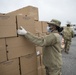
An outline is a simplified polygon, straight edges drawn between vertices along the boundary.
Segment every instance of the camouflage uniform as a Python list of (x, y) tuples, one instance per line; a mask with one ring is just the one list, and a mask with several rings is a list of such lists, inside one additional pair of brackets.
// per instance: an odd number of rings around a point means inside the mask
[[(46, 71), (46, 75), (62, 75), (60, 74), (61, 72), (62, 61), (61, 46), (61, 40), (60, 39), (61, 37), (58, 31), (60, 27), (61, 22), (57, 20), (53, 20), (55, 19), (51, 20), (51, 22), (48, 22), (50, 26), (51, 25), (53, 27), (55, 27), (55, 29), (53, 29), (53, 30), (50, 34), (45, 36), (46, 37), (39, 37), (35, 36), (29, 32), (26, 32), (25, 29), (19, 30), (18, 33), (22, 35), (25, 35), (26, 38), (33, 43), (39, 46), (43, 47), (43, 63), (45, 66)], [(56, 27), (58, 27), (58, 30), (56, 30)]]
[(74, 35), (74, 34), (73, 30), (69, 27), (65, 27), (62, 33), (63, 35), (65, 46), (64, 50), (65, 50), (66, 53), (68, 53), (70, 48), (72, 38)]
[(35, 44), (39, 46), (42, 46), (43, 48), (43, 63), (47, 68), (45, 69), (49, 72), (48, 73), (47, 75), (60, 75), (61, 70), (62, 60), (61, 48), (60, 45), (61, 47), (60, 40), (60, 36), (57, 31), (53, 31), (53, 33), (51, 33), (48, 35), (44, 37), (40, 38), (33, 35), (29, 33), (26, 34), (25, 37)]

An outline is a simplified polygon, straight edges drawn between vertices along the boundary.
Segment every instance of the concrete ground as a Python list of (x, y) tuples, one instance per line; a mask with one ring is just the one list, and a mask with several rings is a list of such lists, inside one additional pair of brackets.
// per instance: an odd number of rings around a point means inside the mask
[(62, 71), (62, 75), (76, 75), (76, 38), (75, 36), (72, 40), (72, 43), (70, 49), (69, 54), (66, 54), (63, 50), (62, 55), (63, 62)]

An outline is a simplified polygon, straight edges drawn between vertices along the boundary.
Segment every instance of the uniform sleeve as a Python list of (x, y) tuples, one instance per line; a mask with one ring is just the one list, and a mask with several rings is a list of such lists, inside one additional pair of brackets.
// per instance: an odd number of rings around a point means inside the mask
[(28, 32), (25, 36), (28, 40), (35, 44), (39, 46), (45, 46), (54, 45), (56, 42), (56, 38), (54, 34), (51, 34), (44, 37), (39, 37), (35, 36), (32, 34)]
[(71, 35), (72, 33), (72, 37), (74, 37), (74, 33), (72, 29)]

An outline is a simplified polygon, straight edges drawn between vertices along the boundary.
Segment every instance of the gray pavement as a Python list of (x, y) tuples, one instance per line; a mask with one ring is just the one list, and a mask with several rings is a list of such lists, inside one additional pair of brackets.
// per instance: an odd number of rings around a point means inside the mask
[(66, 54), (63, 50), (62, 55), (63, 62), (62, 71), (62, 75), (76, 75), (76, 38), (75, 36), (72, 40), (72, 43), (70, 49), (69, 54)]

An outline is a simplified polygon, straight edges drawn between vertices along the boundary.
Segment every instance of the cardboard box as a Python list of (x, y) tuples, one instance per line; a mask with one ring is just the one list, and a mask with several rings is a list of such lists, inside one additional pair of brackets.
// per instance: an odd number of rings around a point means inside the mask
[(28, 5), (25, 9), (27, 13), (27, 15), (34, 18), (34, 20), (39, 20), (38, 9), (37, 7), (29, 6)]
[(35, 27), (36, 33), (41, 33), (42, 35), (42, 28), (41, 21), (35, 21)]
[(7, 60), (6, 51), (5, 39), (0, 39), (0, 62), (6, 61)]
[(42, 21), (41, 24), (42, 22), (42, 32), (45, 33), (47, 32), (47, 27), (48, 25), (46, 21)]
[(33, 54), (29, 54), (23, 57), (20, 57), (21, 70), (22, 75), (26, 75), (26, 74), (31, 72), (35, 70), (37, 70), (37, 58), (36, 53), (31, 53)]
[(17, 24), (19, 29), (21, 25), (23, 27), (26, 29), (26, 30), (34, 34), (35, 34), (35, 28), (34, 19), (33, 19), (30, 17), (23, 15), (18, 15), (17, 18)]
[(20, 37), (7, 38), (6, 39), (7, 48), (8, 54), (8, 59), (10, 59), (23, 56), (29, 54), (34, 53), (32, 52), (36, 52), (35, 47), (36, 46), (25, 38), (26, 37), (18, 36)]
[(41, 55), (41, 66), (44, 67), (45, 67), (43, 63), (43, 55)]
[(46, 71), (45, 67), (41, 66), (39, 67), (38, 68), (38, 75), (46, 75)]
[(11, 15), (0, 15), (0, 38), (9, 37), (17, 36), (16, 27), (16, 20), (15, 16)]
[(42, 67), (40, 67), (42, 66), (38, 67), (38, 75), (42, 75)]
[(42, 47), (38, 46), (36, 46), (36, 52), (40, 51), (39, 52), (41, 55), (42, 53)]
[(26, 74), (23, 75), (38, 75), (38, 71), (36, 70), (33, 71)]
[(40, 67), (41, 65), (41, 56), (39, 55), (37, 55), (37, 67)]
[(0, 63), (0, 75), (20, 75), (19, 68), (19, 62), (18, 57), (17, 59), (13, 59), (5, 62)]
[(13, 15), (17, 15), (21, 14), (30, 16), (31, 17), (35, 19), (33, 20), (39, 20), (38, 9), (37, 7), (29, 6), (22, 8), (15, 11), (10, 12), (7, 14)]
[(42, 66), (42, 75), (46, 75), (46, 70), (44, 66)]

